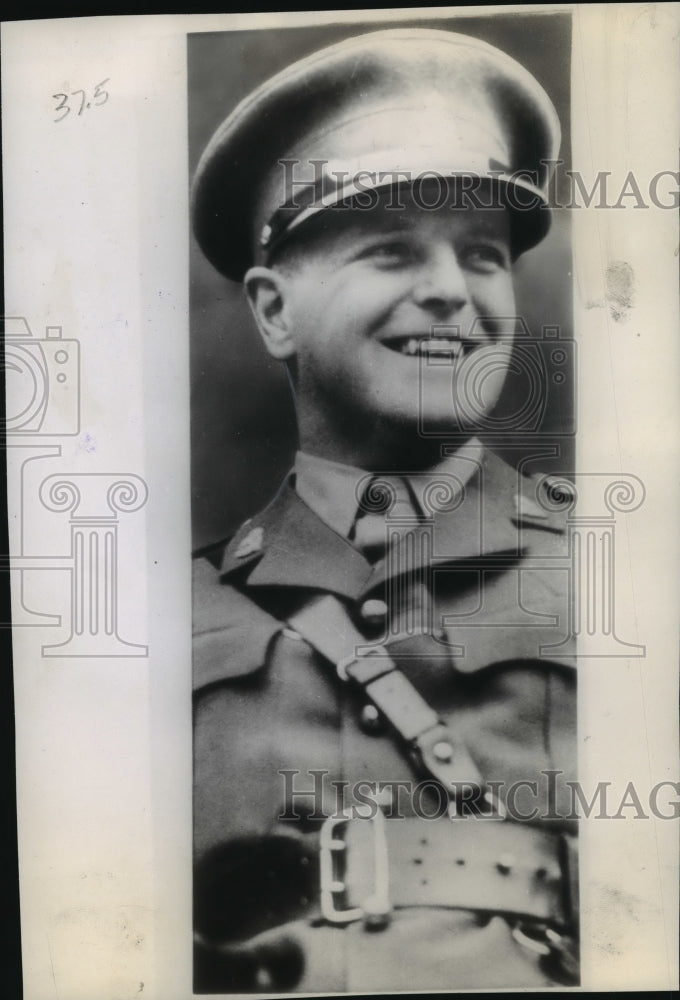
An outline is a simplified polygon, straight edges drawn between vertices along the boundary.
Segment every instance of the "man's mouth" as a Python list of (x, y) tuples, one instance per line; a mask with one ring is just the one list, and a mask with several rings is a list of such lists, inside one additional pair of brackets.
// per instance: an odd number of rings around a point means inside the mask
[(390, 338), (382, 341), (384, 347), (406, 356), (426, 355), (430, 357), (436, 356), (450, 358), (456, 358), (469, 353), (480, 343), (470, 340), (463, 340), (459, 338), (435, 337), (430, 335), (418, 336), (407, 336)]

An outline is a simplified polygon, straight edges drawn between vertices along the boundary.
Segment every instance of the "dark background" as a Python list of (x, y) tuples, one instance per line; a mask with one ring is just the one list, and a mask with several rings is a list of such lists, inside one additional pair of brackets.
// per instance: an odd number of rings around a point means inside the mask
[[(283, 367), (266, 355), (240, 286), (225, 279), (205, 260), (192, 237), (191, 266), (192, 515), (195, 547), (200, 547), (230, 534), (240, 523), (269, 502), (289, 467), (297, 443), (291, 395)], [(191, 175), (212, 133), (238, 102), (264, 80), (311, 52), (365, 31), (411, 25), (455, 31), (484, 39), (517, 59), (532, 72), (550, 95), (562, 123), (561, 172), (570, 167), (570, 71), (571, 25), (568, 13), (521, 13), (404, 21), (358, 21), (343, 25), (188, 35), (189, 166)], [(560, 326), (562, 339), (572, 337), (571, 243), (568, 210), (555, 211), (549, 237), (519, 260), (515, 271), (518, 314), (525, 319), (532, 336), (540, 338), (542, 325)], [(566, 392), (548, 408), (541, 426), (540, 445), (554, 443), (560, 452), (555, 459), (546, 458), (531, 469), (567, 472), (573, 468), (573, 438), (563, 435), (570, 430), (575, 374), (568, 365)], [(515, 439), (511, 451), (504, 449), (505, 456), (516, 462), (538, 448), (535, 434), (525, 440)], [(566, 203), (569, 197), (557, 187), (559, 202)]]

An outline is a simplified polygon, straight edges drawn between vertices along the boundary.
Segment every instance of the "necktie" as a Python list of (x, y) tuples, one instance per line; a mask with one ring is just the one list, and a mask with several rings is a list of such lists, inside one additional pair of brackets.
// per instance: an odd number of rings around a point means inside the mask
[(403, 528), (418, 521), (419, 515), (408, 485), (404, 478), (397, 476), (374, 475), (367, 482), (360, 497), (357, 515), (349, 537), (370, 562), (376, 562), (385, 555), (388, 542), (388, 536), (399, 530), (399, 521), (404, 520)]

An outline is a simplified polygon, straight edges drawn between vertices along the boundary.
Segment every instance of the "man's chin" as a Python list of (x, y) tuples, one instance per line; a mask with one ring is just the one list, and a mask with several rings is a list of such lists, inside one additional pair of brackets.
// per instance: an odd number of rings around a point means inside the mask
[[(383, 411), (377, 422), (386, 429), (390, 428), (408, 438), (417, 438), (423, 442), (429, 438), (454, 437), (471, 437), (480, 431), (480, 422), (475, 418), (456, 411), (449, 398), (446, 405), (440, 406), (432, 405), (431, 400), (425, 404), (391, 408), (388, 412)], [(485, 425), (482, 419), (481, 426)]]
[(480, 425), (477, 421), (470, 419), (465, 419), (454, 413), (449, 409), (447, 413), (432, 412), (430, 411), (422, 413), (418, 425), (418, 431), (423, 438), (438, 437), (458, 438), (465, 439), (480, 433)]

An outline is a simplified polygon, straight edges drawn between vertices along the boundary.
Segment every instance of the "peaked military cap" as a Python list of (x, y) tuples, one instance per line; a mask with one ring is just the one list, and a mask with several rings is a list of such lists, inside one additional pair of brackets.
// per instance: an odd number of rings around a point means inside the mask
[(214, 133), (197, 167), (192, 194), (192, 210), (196, 237), (206, 256), (222, 274), (239, 281), (252, 264), (267, 262), (270, 253), (316, 214), (353, 197), (365, 207), (369, 196), (399, 183), (412, 183), (413, 178), (488, 178), (511, 211), (513, 247), (518, 254), (539, 242), (548, 230), (547, 187), (559, 146), (559, 120), (549, 97), (531, 74), (507, 54), (479, 40), (449, 31), (406, 28), (361, 34), (313, 54), (272, 77), (239, 104)]

